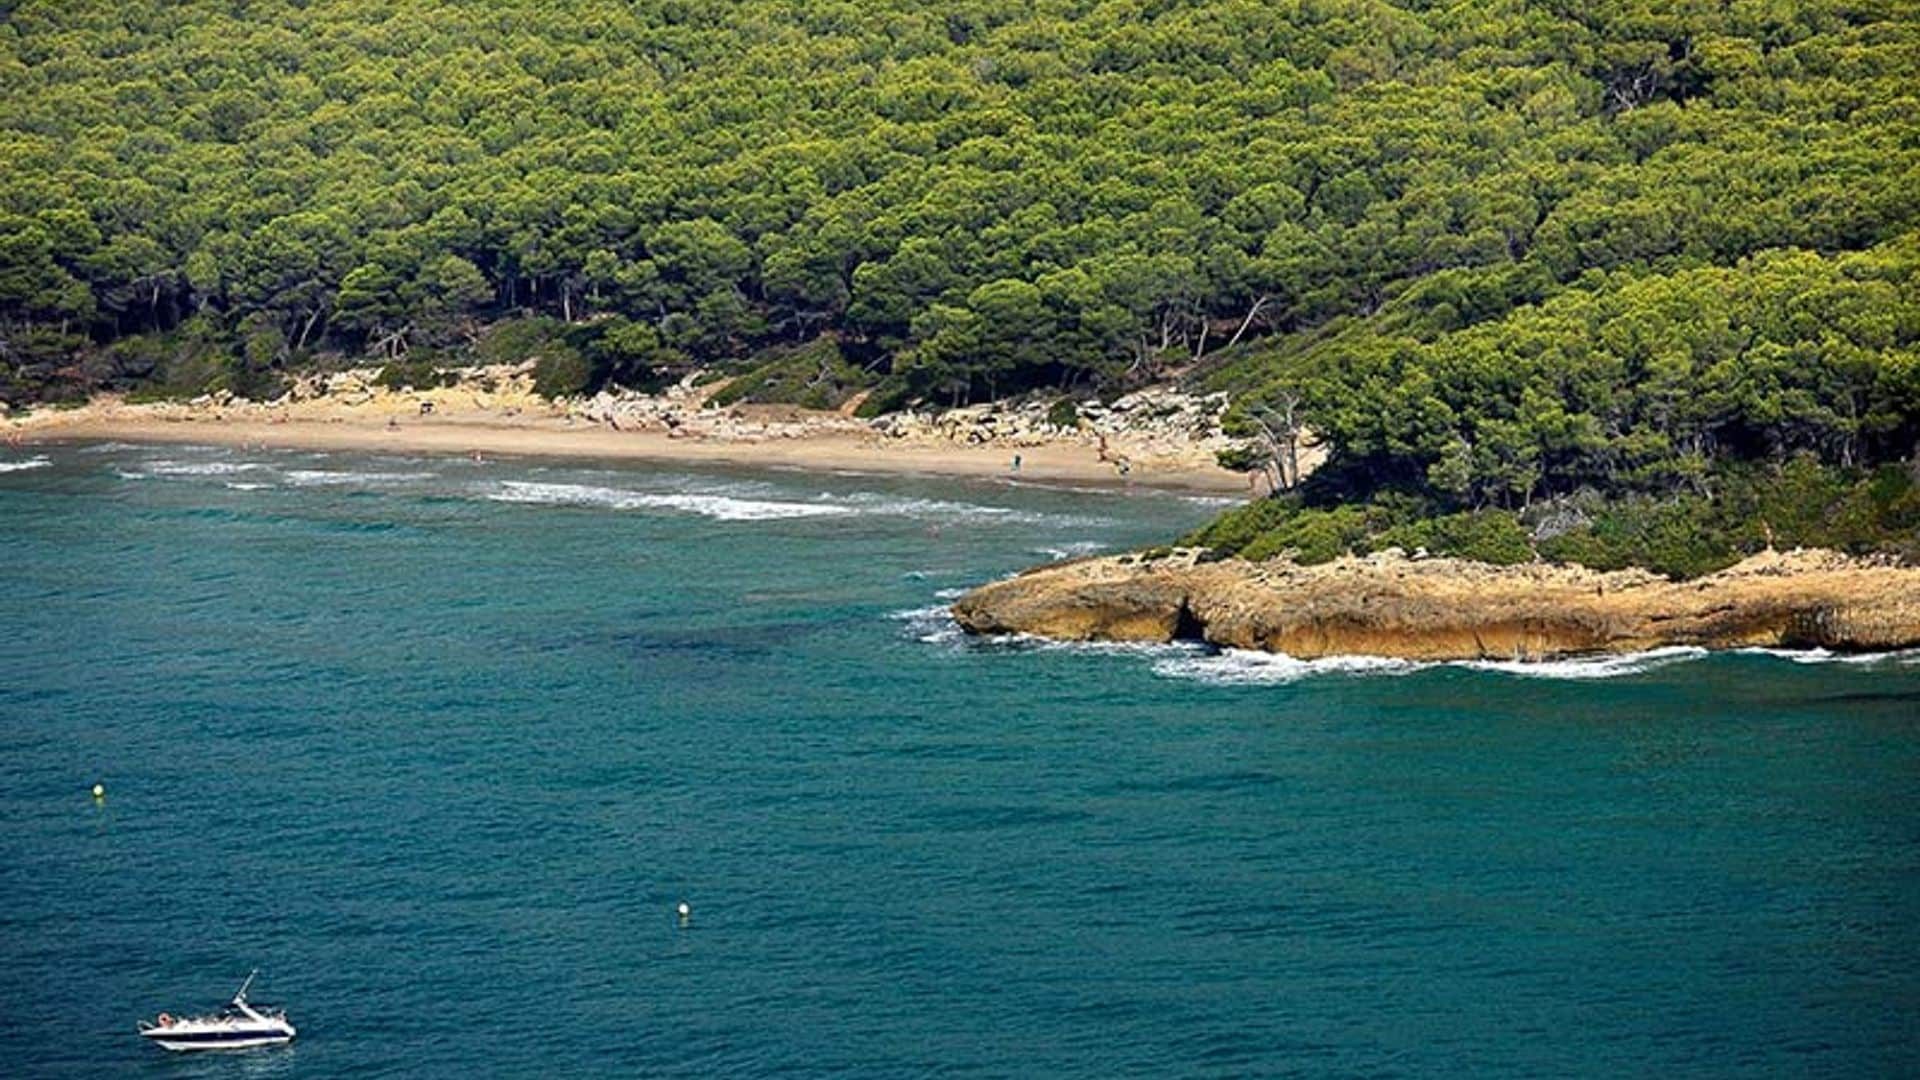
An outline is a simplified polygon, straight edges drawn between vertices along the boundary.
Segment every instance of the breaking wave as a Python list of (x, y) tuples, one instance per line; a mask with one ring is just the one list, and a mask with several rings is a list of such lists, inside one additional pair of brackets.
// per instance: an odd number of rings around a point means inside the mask
[(502, 481), (499, 490), (489, 495), (489, 499), (500, 502), (609, 508), (614, 509), (663, 509), (680, 511), (725, 521), (746, 521), (850, 515), (856, 512), (851, 508), (826, 504), (741, 498), (727, 495), (684, 493), (648, 493), (599, 486), (523, 481)]
[(1524, 677), (1573, 680), (1613, 678), (1637, 674), (1708, 655), (1708, 650), (1694, 646), (1668, 646), (1639, 652), (1546, 661), (1461, 661), (1450, 665), (1473, 670), (1488, 671)]
[(955, 502), (937, 499), (889, 496), (870, 492), (859, 492), (845, 495), (831, 494), (820, 496), (823, 502), (870, 513), (894, 516), (929, 517), (989, 517), (1013, 519), (1018, 516), (1017, 512), (1005, 508)]
[(156, 460), (145, 464), (146, 471), (152, 476), (227, 476), (266, 468), (262, 463), (221, 461), (195, 462), (168, 460)]
[(1001, 507), (929, 498), (895, 496), (871, 492), (778, 498), (763, 485), (661, 492), (640, 491), (603, 485), (526, 481), (504, 481), (486, 496), (494, 501), (607, 508), (621, 510), (648, 509), (672, 510), (728, 521), (767, 520), (818, 517), (891, 517), (927, 520), (938, 523), (961, 522), (1002, 522), (1011, 524), (1062, 523), (1063, 517)]
[[(1023, 634), (982, 640), (1017, 650), (1064, 651), (1100, 655), (1129, 655), (1147, 659), (1155, 676), (1221, 685), (1282, 685), (1323, 676), (1399, 676), (1443, 667), (1525, 678), (1564, 680), (1596, 680), (1633, 676), (1710, 655), (1709, 650), (1690, 646), (1672, 646), (1632, 653), (1541, 661), (1417, 661), (1387, 657), (1347, 655), (1308, 659), (1254, 650), (1222, 649), (1197, 642), (1147, 643), (1065, 642)], [(892, 617), (906, 622), (916, 639), (931, 643), (950, 643), (966, 637), (944, 604), (892, 613)], [(1828, 662), (1920, 664), (1920, 650), (1856, 656), (1744, 649), (1805, 663)]]
[(1164, 677), (1188, 679), (1223, 685), (1266, 685), (1291, 683), (1313, 676), (1339, 674), (1356, 675), (1403, 674), (1429, 666), (1415, 662), (1382, 657), (1342, 656), (1303, 660), (1282, 654), (1232, 649), (1216, 652), (1164, 658), (1153, 663), (1153, 672)]
[(1031, 549), (1032, 553), (1056, 562), (1093, 555), (1108, 549), (1109, 545), (1099, 541), (1075, 541), (1052, 546), (1047, 546)]
[(16, 461), (0, 462), (0, 473), (4, 473), (28, 470), (50, 466), (51, 460), (43, 456)]
[(1920, 665), (1920, 648), (1886, 652), (1838, 653), (1822, 648), (1795, 650), (1759, 647), (1751, 647), (1738, 650), (1739, 654), (1762, 656), (1808, 665), (1833, 664), (1860, 666), (1890, 665), (1899, 666)]
[(823, 504), (847, 508), (864, 514), (931, 520), (938, 522), (982, 522), (1059, 525), (1076, 523), (1097, 526), (1105, 522), (1061, 514), (1036, 512), (997, 506), (921, 497), (895, 496), (872, 492), (857, 492), (849, 494), (825, 494), (818, 498)]
[(434, 479), (437, 474), (429, 472), (367, 472), (303, 469), (286, 471), (285, 476), (290, 483), (302, 486), (335, 486), (368, 483), (402, 483)]
[(930, 644), (953, 644), (967, 637), (945, 603), (925, 607), (889, 612), (888, 618), (905, 623), (907, 633), (919, 642)]

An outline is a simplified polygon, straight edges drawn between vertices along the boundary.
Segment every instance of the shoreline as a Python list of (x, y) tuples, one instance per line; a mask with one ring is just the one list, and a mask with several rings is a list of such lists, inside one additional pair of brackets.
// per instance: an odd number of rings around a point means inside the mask
[[(1222, 496), (1244, 495), (1249, 490), (1245, 476), (1209, 463), (1135, 460), (1124, 477), (1092, 447), (1069, 441), (1015, 447), (946, 445), (886, 439), (878, 435), (831, 431), (750, 440), (674, 436), (659, 430), (620, 430), (565, 422), (560, 417), (450, 414), (401, 418), (342, 418), (273, 420), (124, 414), (147, 406), (102, 406), (95, 404), (67, 413), (44, 413), (9, 430), (24, 445), (111, 441), (306, 450), (607, 459), (668, 464), (699, 464), (1002, 479), (1108, 489), (1133, 487)], [(1010, 468), (1014, 453), (1022, 458), (1019, 470)]]

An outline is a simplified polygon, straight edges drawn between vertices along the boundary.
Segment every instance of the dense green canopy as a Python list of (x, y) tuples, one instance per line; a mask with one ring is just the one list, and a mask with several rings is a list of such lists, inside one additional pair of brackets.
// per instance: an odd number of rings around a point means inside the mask
[(846, 0), (260, 0), (131, 4), (114, 0), (29, 0), (7, 5), (0, 33), (0, 393), (11, 398), (189, 370), (234, 382), (331, 350), (392, 356), (471, 341), (478, 323), (522, 313), (593, 327), (599, 377), (794, 349), (823, 337), (887, 382), (879, 401), (956, 401), (1044, 386), (1115, 386), (1201, 361), (1220, 386), (1299, 402), (1347, 475), (1474, 505), (1515, 505), (1589, 486), (1677, 490), (1697, 485), (1715, 458), (1811, 455), (1839, 467), (1911, 452), (1920, 395), (1920, 9), (1912, 0), (1796, 0), (1423, 3), (1418, 0)]

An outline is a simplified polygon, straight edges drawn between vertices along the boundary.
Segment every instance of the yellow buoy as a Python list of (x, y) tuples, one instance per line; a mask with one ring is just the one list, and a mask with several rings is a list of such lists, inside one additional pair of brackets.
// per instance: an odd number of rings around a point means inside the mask
[(96, 799), (100, 799), (104, 798), (105, 792), (104, 784), (96, 782), (92, 787), (91, 794)]

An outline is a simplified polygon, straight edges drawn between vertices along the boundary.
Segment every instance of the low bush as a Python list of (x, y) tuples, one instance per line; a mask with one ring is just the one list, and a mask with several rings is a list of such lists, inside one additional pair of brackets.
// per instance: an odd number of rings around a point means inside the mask
[(834, 339), (822, 337), (802, 346), (771, 349), (755, 355), (749, 369), (713, 396), (715, 403), (723, 406), (737, 403), (790, 404), (821, 411), (841, 408), (854, 394), (873, 385), (876, 376), (848, 362)]
[(1297, 499), (1288, 498), (1265, 498), (1229, 510), (1203, 527), (1188, 534), (1179, 541), (1182, 545), (1207, 547), (1226, 555), (1237, 554), (1265, 533), (1278, 528), (1301, 509)]
[(546, 317), (507, 319), (494, 324), (481, 336), (475, 347), (475, 353), (484, 364), (518, 364), (544, 357), (554, 346), (564, 342), (565, 323)]
[(536, 359), (534, 371), (534, 391), (547, 398), (573, 397), (587, 393), (594, 380), (593, 367), (583, 355), (564, 344), (555, 343)]
[(457, 372), (439, 370), (432, 356), (422, 356), (408, 359), (391, 361), (382, 367), (374, 380), (375, 384), (394, 391), (412, 390), (416, 391), (452, 385), (458, 381)]
[(1424, 548), (1429, 554), (1450, 556), (1501, 565), (1511, 565), (1533, 561), (1536, 556), (1527, 532), (1513, 512), (1490, 510), (1453, 514), (1403, 523), (1389, 528), (1370, 539), (1373, 550), (1395, 547), (1411, 552)]
[(1242, 557), (1255, 562), (1286, 555), (1304, 566), (1327, 562), (1357, 550), (1364, 550), (1371, 531), (1367, 510), (1364, 506), (1351, 505), (1327, 509), (1305, 509), (1291, 515), (1278, 527), (1261, 534), (1239, 552)]
[(860, 418), (870, 419), (908, 408), (915, 400), (915, 394), (906, 380), (896, 375), (890, 375), (878, 382), (856, 410), (855, 415)]

